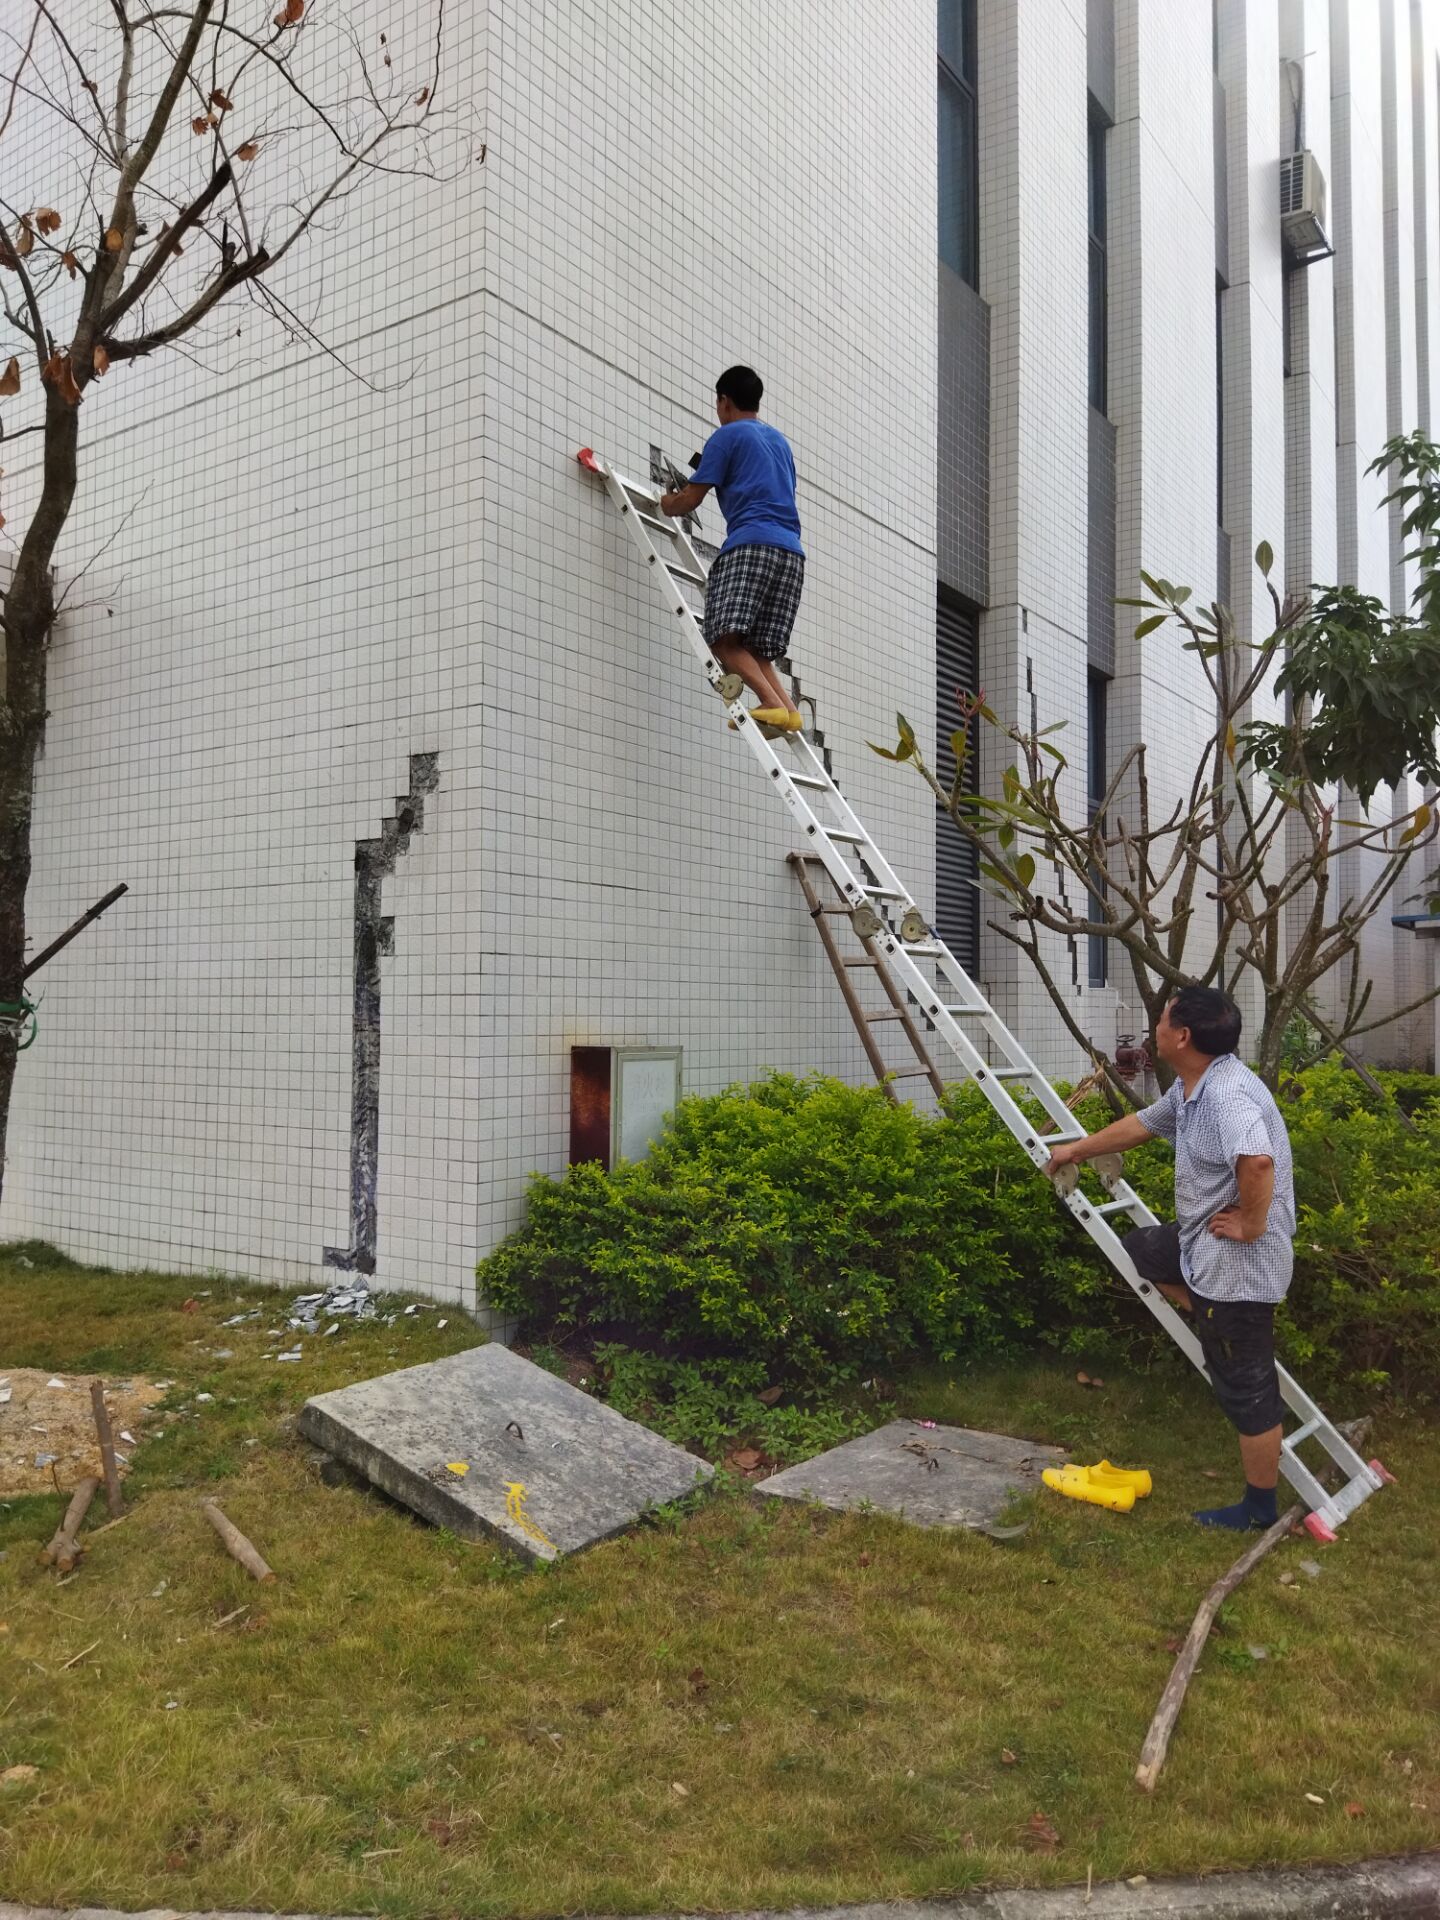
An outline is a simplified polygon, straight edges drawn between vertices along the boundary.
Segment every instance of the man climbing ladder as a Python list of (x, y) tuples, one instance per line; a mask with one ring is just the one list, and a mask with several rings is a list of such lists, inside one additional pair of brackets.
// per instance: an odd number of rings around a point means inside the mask
[(796, 472), (792, 452), (783, 434), (757, 417), (764, 384), (752, 368), (736, 365), (722, 374), (716, 384), (716, 411), (721, 427), (710, 437), (692, 482), (660, 497), (660, 512), (677, 519), (696, 512), (713, 485), (726, 526), (726, 539), (706, 582), (706, 627), (712, 652), (726, 670), (738, 673), (760, 704), (752, 711), (755, 721), (798, 733), (804, 722), (773, 663), (786, 656), (802, 592), (805, 566), (795, 494)]

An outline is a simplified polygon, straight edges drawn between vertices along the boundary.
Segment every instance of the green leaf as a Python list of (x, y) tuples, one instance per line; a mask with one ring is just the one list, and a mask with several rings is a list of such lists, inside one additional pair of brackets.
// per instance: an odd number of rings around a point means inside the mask
[(979, 871), (987, 877), (996, 882), (1008, 892), (1013, 893), (1014, 889), (1014, 881), (1011, 875), (1006, 871), (989, 862), (981, 860), (978, 864)]
[(1151, 616), (1139, 623), (1134, 631), (1134, 636), (1138, 641), (1164, 624), (1168, 616), (1162, 612)]
[(1015, 875), (1022, 886), (1027, 888), (1031, 886), (1035, 875), (1036, 865), (1034, 858), (1030, 853), (1024, 853), (1015, 863)]
[(913, 748), (915, 740), (914, 731), (904, 714), (896, 712), (897, 726), (901, 742), (910, 744)]
[(1156, 604), (1154, 600), (1146, 598), (1116, 597), (1113, 603), (1118, 606), (1125, 606), (1135, 608), (1152, 608)]
[(998, 718), (988, 704), (982, 700), (978, 709), (979, 715), (991, 724), (998, 727), (1000, 723)]
[(1065, 729), (1069, 724), (1069, 720), (1061, 720), (1040, 729), (1036, 739), (1045, 737), (1052, 733)]
[(1270, 542), (1262, 540), (1257, 547), (1255, 554), (1255, 562), (1262, 574), (1268, 578), (1274, 563), (1274, 555)]
[(880, 757), (889, 761), (896, 761), (898, 757), (896, 753), (889, 749), (867, 742), (871, 750)]
[(1003, 848), (1008, 850), (1013, 844), (1016, 836), (1014, 826), (1007, 822), (998, 829), (997, 836), (998, 844)]

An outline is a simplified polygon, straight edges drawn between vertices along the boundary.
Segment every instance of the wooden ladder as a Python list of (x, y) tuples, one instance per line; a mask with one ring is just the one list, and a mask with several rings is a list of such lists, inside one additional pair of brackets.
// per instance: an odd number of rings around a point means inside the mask
[[(876, 1080), (892, 1103), (900, 1103), (894, 1082), (925, 1077), (939, 1101), (944, 1099), (945, 1085), (910, 1010), (904, 990), (895, 980), (874, 937), (862, 937), (854, 926), (853, 909), (841, 901), (820, 857), (793, 852), (787, 856)], [(897, 1021), (917, 1064), (896, 1069), (889, 1066), (877, 1039), (876, 1026)], [(856, 974), (873, 969), (890, 1005), (868, 1012), (856, 991)], [(857, 955), (843, 953), (832, 922), (844, 919), (862, 951)], [(819, 869), (835, 898), (822, 901), (816, 889), (810, 868)]]

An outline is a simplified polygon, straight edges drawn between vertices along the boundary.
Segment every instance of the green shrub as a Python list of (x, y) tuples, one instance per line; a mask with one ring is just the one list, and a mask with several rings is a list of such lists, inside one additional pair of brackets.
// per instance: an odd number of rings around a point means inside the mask
[[(1141, 1304), (1116, 1278), (971, 1086), (955, 1090), (944, 1120), (890, 1104), (878, 1089), (778, 1075), (750, 1087), (684, 1101), (645, 1160), (603, 1174), (592, 1164), (532, 1182), (527, 1224), (477, 1269), (484, 1297), (533, 1335), (621, 1342), (670, 1361), (744, 1362), (762, 1384), (833, 1385), (919, 1356), (970, 1360), (1040, 1342), (1090, 1356), (1125, 1346), (1172, 1353)], [(1282, 1104), (1292, 1134), (1300, 1215), (1294, 1285), (1281, 1323), (1287, 1352), (1318, 1387), (1348, 1381), (1426, 1396), (1440, 1387), (1440, 1186), (1435, 1175), (1440, 1106), (1413, 1075), (1416, 1135), (1342, 1066), (1325, 1063), (1289, 1081)], [(1127, 1157), (1130, 1179), (1162, 1218), (1173, 1210), (1172, 1154), (1159, 1142)], [(635, 1390), (672, 1408), (688, 1393), (689, 1411), (674, 1416), (689, 1438), (729, 1417), (698, 1408), (698, 1381)], [(1108, 1118), (1098, 1100), (1079, 1109), (1084, 1124), (1097, 1129)], [(708, 1366), (703, 1377), (722, 1400), (732, 1389)]]

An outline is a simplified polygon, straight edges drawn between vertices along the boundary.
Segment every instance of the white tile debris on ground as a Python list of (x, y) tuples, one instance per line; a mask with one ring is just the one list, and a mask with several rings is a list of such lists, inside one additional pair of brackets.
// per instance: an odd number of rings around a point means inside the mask
[[(91, 1376), (59, 1376), (40, 1369), (12, 1369), (0, 1375), (0, 1495), (49, 1493), (57, 1482), (66, 1491), (87, 1475), (102, 1472), (90, 1398)], [(105, 1384), (105, 1400), (113, 1428), (125, 1439), (140, 1430), (166, 1392), (168, 1383), (133, 1378)]]

